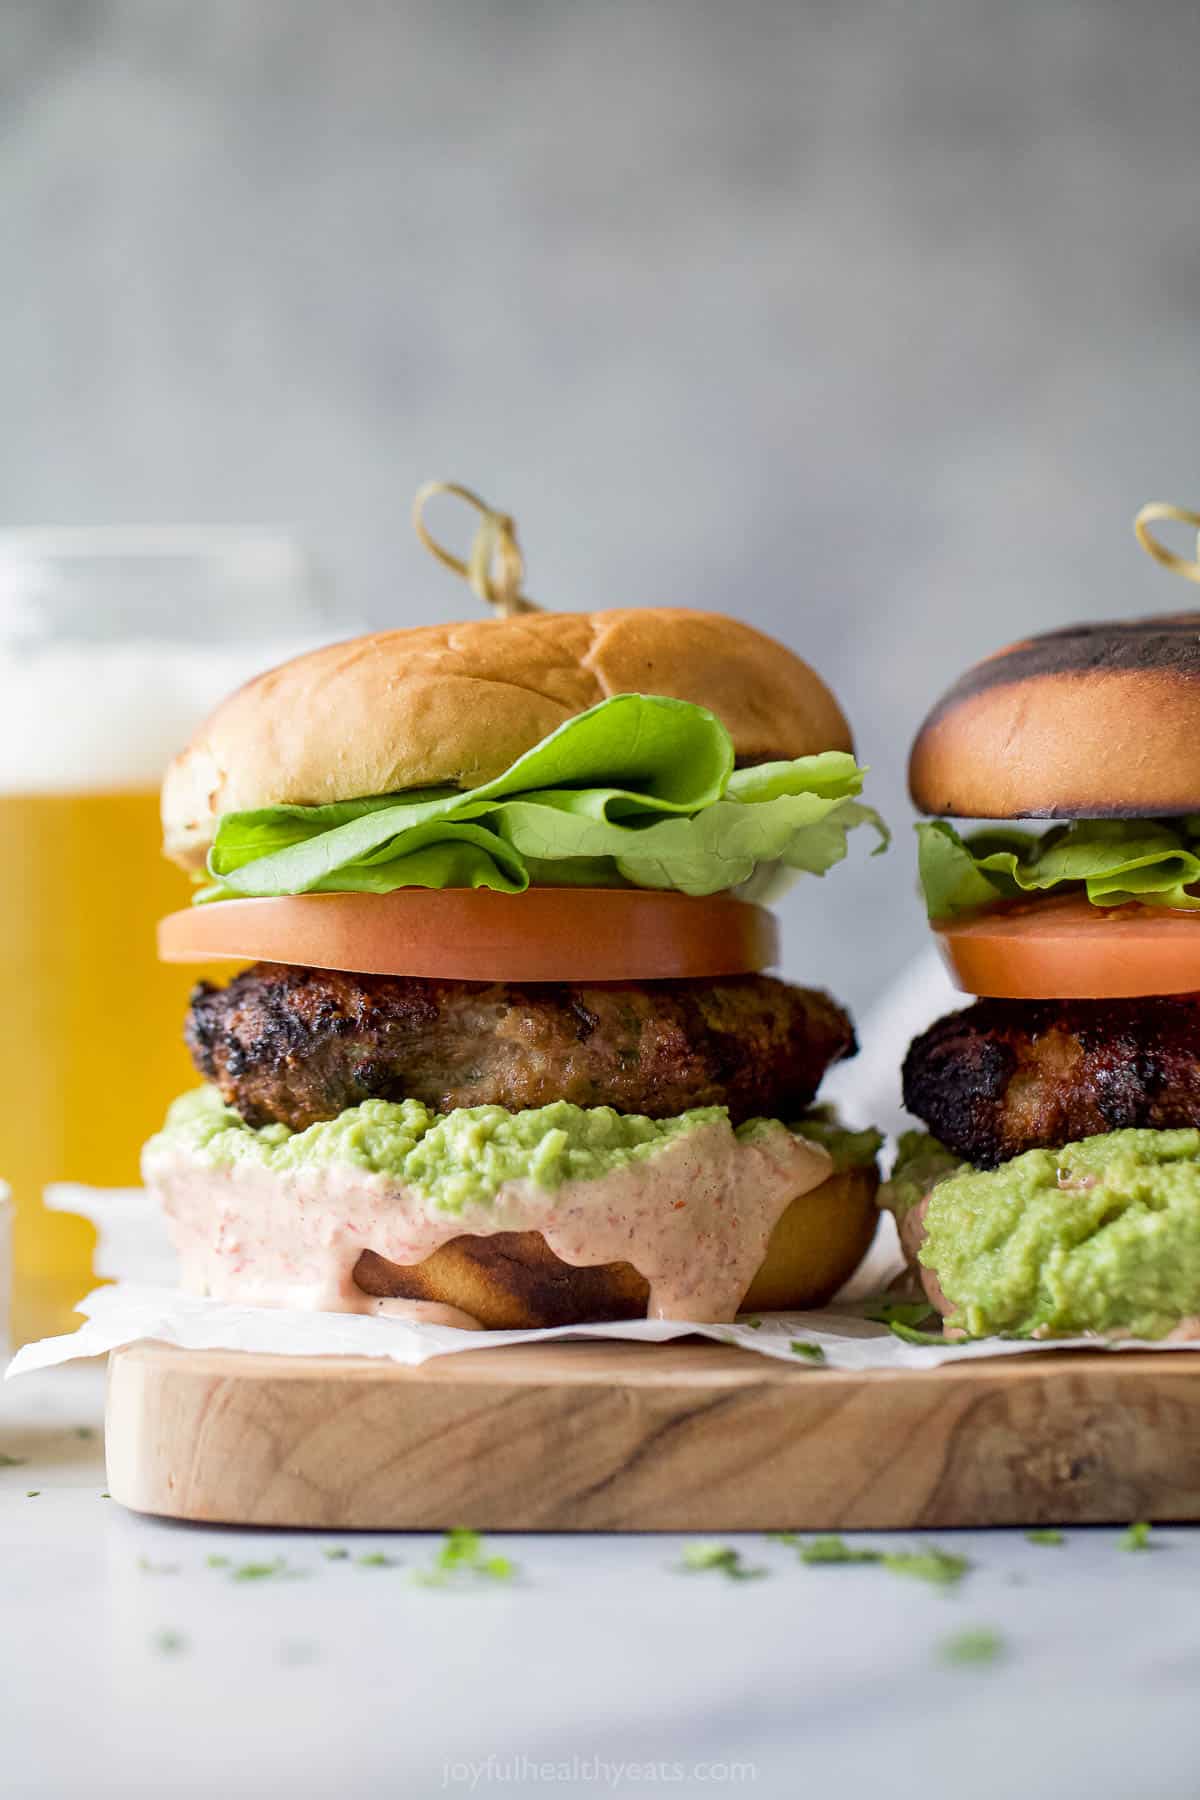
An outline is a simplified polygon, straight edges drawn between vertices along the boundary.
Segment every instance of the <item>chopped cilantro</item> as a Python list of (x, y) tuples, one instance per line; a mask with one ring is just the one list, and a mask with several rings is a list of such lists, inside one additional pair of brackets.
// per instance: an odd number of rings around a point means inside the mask
[(886, 1553), (882, 1559), (884, 1566), (893, 1572), (920, 1579), (939, 1586), (954, 1586), (961, 1580), (971, 1566), (967, 1558), (932, 1547), (926, 1551)]
[(323, 1554), (326, 1560), (335, 1561), (348, 1560), (350, 1553), (347, 1548), (339, 1546), (329, 1546), (324, 1549)]
[(767, 1541), (779, 1543), (787, 1547), (798, 1548), (801, 1540), (797, 1533), (790, 1531), (777, 1531), (766, 1533)]
[(890, 1299), (885, 1296), (864, 1306), (863, 1313), (865, 1318), (891, 1327), (898, 1324), (911, 1328), (922, 1327), (934, 1314), (934, 1309), (927, 1299), (907, 1301)]
[(102, 1499), (107, 1500), (111, 1498), (110, 1492), (106, 1491), (102, 1491), (99, 1497)]
[(824, 1535), (805, 1542), (799, 1547), (799, 1557), (802, 1562), (809, 1565), (828, 1564), (875, 1564), (883, 1561), (883, 1553), (869, 1548), (852, 1548), (842, 1537), (835, 1535)]
[(892, 1333), (906, 1343), (922, 1346), (932, 1345), (941, 1346), (953, 1345), (956, 1340), (947, 1340), (943, 1332), (930, 1332), (914, 1328), (898, 1320), (892, 1320), (889, 1327)]
[(74, 1428), (74, 1434), (76, 1438), (83, 1441), (87, 1441), (92, 1439), (96, 1436), (94, 1428), (85, 1425), (81, 1425)]
[(161, 1654), (177, 1654), (187, 1649), (187, 1640), (180, 1633), (170, 1630), (161, 1630), (155, 1634), (151, 1641), (151, 1647)]
[(26, 1490), (26, 1498), (40, 1497), (41, 1490)]
[(1026, 1539), (1030, 1544), (1042, 1546), (1062, 1546), (1065, 1542), (1065, 1535), (1059, 1528), (1049, 1527), (1030, 1530), (1026, 1534)]
[(155, 1575), (173, 1575), (179, 1573), (179, 1563), (164, 1563), (156, 1564), (143, 1555), (138, 1558), (138, 1567), (143, 1572)]
[(792, 1340), (789, 1346), (791, 1353), (815, 1364), (822, 1364), (826, 1361), (825, 1351), (820, 1345), (808, 1341)]
[(248, 1562), (237, 1566), (232, 1570), (231, 1579), (238, 1582), (247, 1582), (271, 1579), (292, 1579), (300, 1577), (303, 1572), (291, 1569), (284, 1558), (279, 1557), (269, 1562)]
[(731, 1580), (742, 1580), (753, 1579), (765, 1575), (766, 1570), (760, 1567), (744, 1565), (737, 1549), (714, 1542), (695, 1542), (685, 1546), (680, 1567), (686, 1572), (697, 1572), (718, 1570)]
[(387, 1556), (384, 1552), (378, 1551), (364, 1554), (356, 1558), (357, 1566), (367, 1568), (391, 1568), (397, 1566), (397, 1560)]
[(1130, 1524), (1118, 1542), (1118, 1548), (1127, 1551), (1145, 1551), (1156, 1547), (1151, 1540), (1151, 1525), (1146, 1521), (1139, 1521)]
[(944, 1663), (961, 1666), (991, 1664), (1001, 1659), (1005, 1653), (1004, 1639), (995, 1630), (985, 1627), (977, 1627), (962, 1631), (944, 1640), (939, 1647), (939, 1657)]
[(476, 1577), (507, 1582), (517, 1573), (516, 1566), (506, 1556), (486, 1554), (479, 1532), (463, 1528), (455, 1528), (447, 1533), (430, 1569), (415, 1571), (413, 1579), (423, 1585), (444, 1586), (457, 1582), (460, 1577)]
[(763, 1322), (762, 1318), (757, 1316), (752, 1316), (741, 1320), (739, 1322), (750, 1329), (755, 1330), (761, 1329)]
[(206, 1563), (208, 1567), (216, 1569), (226, 1568), (230, 1566), (231, 1559), (227, 1556), (222, 1554), (210, 1554), (206, 1559)]
[(895, 1573), (924, 1580), (938, 1586), (952, 1586), (960, 1580), (971, 1567), (967, 1559), (934, 1547), (924, 1550), (893, 1552), (867, 1547), (853, 1547), (837, 1534), (817, 1537), (801, 1544), (798, 1553), (801, 1562), (810, 1565), (879, 1565)]

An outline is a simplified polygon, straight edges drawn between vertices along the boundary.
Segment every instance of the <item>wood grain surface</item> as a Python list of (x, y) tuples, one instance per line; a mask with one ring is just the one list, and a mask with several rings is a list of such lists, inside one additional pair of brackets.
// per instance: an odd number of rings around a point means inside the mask
[(1071, 1352), (974, 1361), (919, 1373), (794, 1368), (730, 1347), (688, 1341), (665, 1345), (571, 1342), (464, 1352), (409, 1370), (375, 1360), (274, 1357), (137, 1344), (110, 1358), (106, 1446), (111, 1494), (134, 1510), (200, 1521), (332, 1529), (690, 1530), (904, 1528), (1200, 1519), (1200, 1355)]

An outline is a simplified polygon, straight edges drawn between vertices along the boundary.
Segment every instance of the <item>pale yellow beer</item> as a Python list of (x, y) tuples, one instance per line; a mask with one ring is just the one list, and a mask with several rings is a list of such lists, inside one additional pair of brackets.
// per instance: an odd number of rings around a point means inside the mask
[(95, 1285), (92, 1273), (93, 1227), (80, 1217), (46, 1210), (40, 1195), (50, 1182), (76, 1181), (99, 1187), (137, 1185), (140, 1146), (160, 1126), (168, 1100), (198, 1080), (182, 1043), (189, 989), (202, 971), (164, 965), (155, 958), (155, 923), (163, 913), (189, 904), (190, 882), (161, 857), (157, 791), (0, 793), (0, 1173), (10, 1183), (15, 1204), (13, 1330), (15, 1342), (71, 1328), (73, 1304)]
[(101, 1188), (138, 1186), (140, 1145), (161, 1125), (169, 1099), (198, 1081), (181, 1041), (190, 988), (206, 971), (226, 980), (236, 964), (209, 971), (158, 963), (154, 935), (159, 916), (190, 904), (189, 879), (162, 859), (157, 791), (167, 765), (218, 700), (243, 681), (327, 637), (327, 607), (304, 552), (287, 533), (164, 526), (84, 531), (0, 532), (0, 1174), (15, 1202), (11, 1335), (18, 1341), (73, 1328), (75, 1303), (94, 1287), (94, 1228), (80, 1216), (44, 1208), (43, 1189), (62, 1182)]

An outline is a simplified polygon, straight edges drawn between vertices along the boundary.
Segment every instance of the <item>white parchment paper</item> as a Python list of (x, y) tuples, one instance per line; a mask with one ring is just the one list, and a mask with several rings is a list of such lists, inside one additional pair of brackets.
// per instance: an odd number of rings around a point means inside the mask
[(883, 1290), (902, 1265), (891, 1220), (884, 1217), (875, 1245), (850, 1284), (830, 1307), (821, 1311), (749, 1315), (730, 1325), (644, 1320), (538, 1330), (478, 1331), (387, 1318), (232, 1305), (183, 1293), (174, 1283), (173, 1256), (157, 1206), (138, 1190), (107, 1191), (65, 1186), (52, 1191), (53, 1205), (91, 1218), (99, 1231), (96, 1272), (118, 1277), (114, 1285), (99, 1288), (79, 1305), (86, 1322), (75, 1333), (26, 1345), (8, 1365), (8, 1377), (75, 1359), (96, 1356), (139, 1340), (155, 1340), (187, 1348), (239, 1350), (286, 1355), (380, 1357), (410, 1367), (447, 1353), (564, 1338), (662, 1342), (694, 1333), (784, 1361), (799, 1369), (921, 1369), (950, 1361), (1055, 1348), (1200, 1348), (1195, 1342), (1180, 1346), (1142, 1345), (1132, 1340), (1113, 1345), (1094, 1339), (1060, 1340), (1052, 1344), (991, 1340), (966, 1344), (913, 1345), (862, 1315), (865, 1300)]

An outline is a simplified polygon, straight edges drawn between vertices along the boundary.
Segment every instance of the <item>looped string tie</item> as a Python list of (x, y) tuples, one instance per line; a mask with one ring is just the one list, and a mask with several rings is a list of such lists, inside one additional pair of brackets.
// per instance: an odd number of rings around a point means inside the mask
[[(413, 502), (413, 526), (421, 542), (443, 565), (467, 580), (476, 596), (503, 617), (543, 610), (523, 593), (524, 562), (517, 540), (514, 518), (490, 507), (477, 494), (457, 483), (430, 481), (419, 489)], [(481, 516), (466, 561), (454, 555), (434, 538), (424, 522), (424, 510), (430, 499), (440, 495), (451, 495), (467, 503)]]
[[(1134, 521), (1134, 529), (1140, 545), (1152, 557), (1173, 572), (1195, 583), (1200, 583), (1200, 513), (1165, 502), (1151, 502), (1141, 508)], [(1148, 528), (1151, 522), (1168, 521), (1183, 523), (1197, 530), (1197, 554), (1193, 557), (1182, 556), (1170, 550)]]

